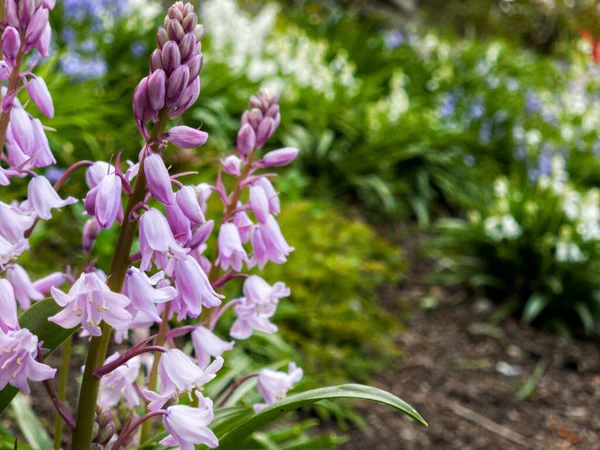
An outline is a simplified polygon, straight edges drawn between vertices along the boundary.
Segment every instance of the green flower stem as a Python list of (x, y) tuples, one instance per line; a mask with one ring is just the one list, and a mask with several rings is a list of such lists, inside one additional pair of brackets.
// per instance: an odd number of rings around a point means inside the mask
[[(78, 405), (75, 431), (74, 429), (71, 450), (89, 450), (93, 438), (92, 434), (100, 380), (93, 375), (94, 370), (103, 365), (111, 335), (113, 329), (105, 322), (101, 323), (102, 336), (93, 337), (89, 346)], [(146, 194), (146, 179), (142, 159), (132, 194), (128, 201), (123, 223), (110, 267), (107, 285), (114, 292), (121, 292), (125, 277), (130, 264), (129, 257), (138, 226), (137, 221), (129, 222), (129, 216), (135, 205), (143, 201)], [(156, 146), (158, 137), (162, 134), (169, 119), (169, 109), (163, 109), (159, 114), (159, 120), (154, 126), (147, 144)]]
[[(59, 386), (58, 395), (60, 400), (64, 401), (66, 397), (66, 393), (68, 380), (69, 367), (72, 344), (72, 336), (65, 341), (63, 348), (62, 360), (59, 378)], [(64, 422), (60, 414), (57, 411), (55, 422), (55, 427), (53, 447), (54, 450), (60, 450), (62, 445), (63, 428)]]

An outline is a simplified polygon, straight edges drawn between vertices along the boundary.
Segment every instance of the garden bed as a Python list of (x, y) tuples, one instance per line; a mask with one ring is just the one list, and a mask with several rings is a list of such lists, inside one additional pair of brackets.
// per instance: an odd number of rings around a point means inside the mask
[[(406, 288), (397, 294), (396, 308), (422, 308), (407, 318), (406, 329), (397, 342), (405, 357), (396, 361), (390, 369), (379, 374), (373, 383), (396, 394), (415, 407), (430, 424), (427, 429), (379, 405), (364, 405), (364, 414), (369, 427), (366, 433), (355, 431), (348, 442), (340, 447), (344, 450), (363, 449), (459, 449), (463, 450), (552, 449), (600, 449), (600, 423), (597, 419), (597, 406), (600, 400), (600, 350), (595, 342), (569, 341), (520, 324), (512, 319), (492, 326), (493, 306), (486, 299), (472, 299), (462, 293), (437, 291), (420, 284), (416, 281), (409, 281)], [(524, 385), (529, 381), (531, 394), (523, 400), (516, 400), (517, 393), (525, 394)], [(541, 377), (536, 384), (532, 378), (536, 368)]]

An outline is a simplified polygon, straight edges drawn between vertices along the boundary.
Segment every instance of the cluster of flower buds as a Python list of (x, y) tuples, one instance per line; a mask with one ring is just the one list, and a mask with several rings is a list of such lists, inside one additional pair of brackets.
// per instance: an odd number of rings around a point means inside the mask
[[(262, 89), (250, 99), (250, 109), (244, 113), (237, 139), (237, 154), (224, 158), (215, 184), (186, 185), (181, 182), (186, 174), (171, 174), (162, 156), (168, 141), (182, 148), (198, 148), (209, 139), (205, 132), (179, 124), (167, 130), (167, 120), (181, 115), (199, 97), (203, 29), (190, 3), (176, 2), (170, 9), (157, 35), (158, 47), (150, 58), (150, 74), (137, 85), (133, 100), (134, 117), (145, 142), (137, 162), (124, 171), (118, 154), (113, 163), (82, 161), (66, 172), (86, 165), (87, 194), (83, 205), (89, 217), (83, 230), (82, 249), (90, 261), (98, 234), (117, 223), (121, 225), (119, 241), (108, 276), (91, 264), (74, 269), (75, 276), (58, 272), (33, 283), (24, 268), (10, 261), (28, 246), (27, 235), (38, 219), (51, 219), (53, 210), (77, 201), (70, 197), (62, 200), (47, 179), (30, 170), (54, 162), (41, 123), (32, 119), (13, 95), (6, 113), (10, 115), (5, 132), (8, 168), (0, 170), (0, 184), (7, 184), (12, 176), (34, 175), (29, 183), (27, 201), (8, 205), (0, 202), (0, 270), (6, 270), (5, 279), (0, 279), (0, 345), (6, 352), (0, 359), (0, 388), (10, 384), (27, 392), (27, 380), (40, 381), (54, 377), (55, 370), (40, 362), (38, 340), (29, 330), (18, 328), (17, 305), (25, 309), (49, 293), (62, 310), (47, 319), (66, 329), (81, 327), (81, 335), (107, 343), (113, 329), (117, 344), (131, 339), (134, 345), (119, 355), (94, 354), (87, 359), (82, 390), (97, 400), (78, 407), (91, 413), (66, 422), (75, 425), (74, 448), (105, 449), (111, 439), (115, 449), (132, 439), (133, 425), (119, 429), (110, 410), (125, 405), (139, 423), (160, 414), (168, 435), (160, 444), (190, 449), (199, 443), (215, 448), (219, 440), (208, 427), (213, 417), (213, 402), (201, 394), (204, 385), (214, 379), (224, 363), (223, 355), (236, 344), (217, 335), (225, 332), (216, 326), (224, 313), (236, 314), (229, 335), (234, 339), (247, 339), (256, 332), (273, 333), (278, 330), (272, 320), (280, 300), (291, 294), (281, 281), (272, 285), (259, 276), (243, 273), (257, 266), (262, 269), (268, 261), (283, 264), (293, 249), (286, 241), (276, 219), (281, 210), (279, 196), (271, 181), (275, 175), (264, 170), (289, 164), (299, 153), (294, 147), (259, 154), (280, 123), (279, 96)], [(14, 59), (7, 56), (6, 67), (18, 67), (24, 50), (36, 45), (47, 33), (47, 12), (54, 4), (45, 0), (7, 0), (7, 27), (2, 42), (4, 50), (17, 48)], [(302, 376), (302, 370), (291, 364), (289, 374), (265, 370), (257, 374), (264, 403), (255, 405), (258, 411), (282, 397)], [(19, 76), (35, 103), (45, 115), (53, 115), (52, 102), (44, 81), (28, 73)], [(243, 295), (225, 303), (224, 284), (241, 278)], [(178, 349), (176, 338), (191, 337), (194, 357)], [(182, 394), (198, 397), (197, 406), (174, 405)], [(215, 191), (224, 211), (209, 211), (208, 199)], [(150, 345), (152, 326), (159, 330), (155, 345)], [(138, 236), (139, 252), (131, 254), (134, 237)], [(99, 388), (89, 386), (89, 379), (99, 380)], [(214, 250), (212, 257), (204, 254), (210, 245)], [(60, 286), (68, 280), (72, 285), (63, 291)], [(77, 434), (80, 427), (87, 427), (88, 433)], [(145, 365), (150, 377), (140, 375)], [(58, 412), (68, 416), (63, 405)], [(122, 197), (129, 197), (126, 209)]]
[(49, 11), (54, 8), (56, 0), (6, 0), (5, 5), (5, 19), (8, 25), (5, 29), (2, 38), (2, 48), (5, 60), (9, 65), (14, 66), (14, 63), (18, 56), (18, 52), (22, 49), (26, 53), (36, 47), (42, 56), (48, 56), (51, 37), (51, 28), (49, 24)]
[(159, 28), (157, 35), (158, 47), (151, 55), (150, 68), (150, 75), (142, 80), (137, 87), (134, 95), (133, 104), (134, 114), (138, 128), (146, 140), (149, 136), (146, 127), (146, 122), (152, 120), (155, 124), (159, 119), (159, 112), (167, 108), (171, 118), (181, 116), (197, 99), (200, 92), (200, 80), (199, 75), (202, 67), (203, 57), (201, 50), (201, 40), (204, 34), (204, 27), (198, 23), (198, 18), (191, 3), (176, 2), (169, 9), (164, 21), (164, 27)]

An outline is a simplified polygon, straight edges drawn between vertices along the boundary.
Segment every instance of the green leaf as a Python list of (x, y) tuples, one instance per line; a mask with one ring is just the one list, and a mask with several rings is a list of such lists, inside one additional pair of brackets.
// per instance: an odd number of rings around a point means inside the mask
[(376, 388), (357, 384), (348, 384), (339, 386), (316, 389), (290, 396), (268, 407), (256, 414), (249, 410), (246, 414), (236, 412), (232, 417), (234, 422), (233, 426), (224, 426), (228, 423), (221, 424), (220, 430), (213, 428), (220, 440), (219, 450), (235, 449), (246, 439), (256, 431), (291, 411), (325, 399), (342, 398), (352, 398), (376, 401), (396, 408), (424, 425), (428, 425), (417, 411), (405, 402), (392, 394)]
[[(21, 328), (27, 328), (38, 337), (39, 341), (43, 343), (43, 348), (50, 350), (44, 355), (47, 357), (51, 354), (68, 338), (77, 331), (79, 327), (68, 330), (48, 321), (48, 317), (55, 315), (62, 309), (54, 300), (50, 298), (35, 303), (18, 317)], [(11, 402), (19, 390), (12, 386), (8, 386), (0, 392), (0, 415)]]
[(11, 408), (15, 416), (15, 419), (20, 429), (27, 440), (31, 447), (37, 450), (48, 450), (52, 448), (52, 441), (29, 404), (24, 395), (18, 394), (14, 399), (11, 405)]
[(545, 296), (538, 294), (534, 294), (527, 300), (522, 317), (522, 321), (525, 323), (529, 323), (535, 319), (548, 304), (547, 298)]

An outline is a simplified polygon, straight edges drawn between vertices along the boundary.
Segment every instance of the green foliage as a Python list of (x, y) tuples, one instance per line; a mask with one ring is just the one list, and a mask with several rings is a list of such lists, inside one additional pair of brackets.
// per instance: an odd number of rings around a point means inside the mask
[(401, 280), (405, 264), (400, 251), (361, 220), (345, 218), (322, 202), (287, 204), (278, 218), (290, 244), (296, 248), (285, 265), (268, 265), (262, 275), (268, 280), (281, 280), (291, 287), (291, 298), (280, 303), (276, 319), (284, 339), (303, 354), (303, 364), (306, 373), (318, 375), (314, 385), (346, 379), (350, 375), (355, 380), (363, 380), (398, 354), (393, 339), (398, 330), (397, 322), (378, 302), (378, 286), (396, 284)]
[(565, 181), (563, 172), (556, 168), (551, 177), (543, 176), (535, 183), (518, 177), (496, 180), (494, 198), (483, 198), (476, 208), (469, 213), (469, 220), (449, 219), (439, 221), (434, 253), (439, 265), (441, 280), (450, 283), (467, 283), (493, 299), (505, 303), (501, 311), (520, 315), (523, 321), (544, 325), (559, 333), (596, 334), (600, 331), (600, 261), (598, 225), (599, 195), (597, 190), (579, 192)]

